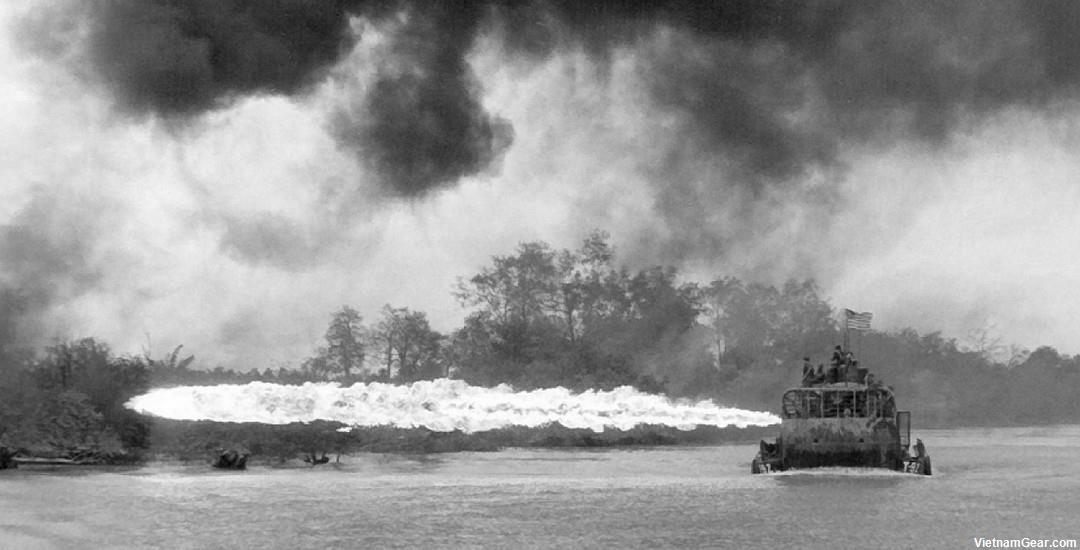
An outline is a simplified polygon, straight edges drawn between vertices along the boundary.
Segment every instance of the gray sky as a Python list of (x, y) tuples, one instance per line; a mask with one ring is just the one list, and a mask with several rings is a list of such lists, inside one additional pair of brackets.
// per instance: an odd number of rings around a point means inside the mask
[(291, 0), (264, 3), (269, 13), (228, 11), (235, 2), (192, 2), (187, 9), (156, 1), (4, 4), (0, 48), (0, 161), (6, 170), (0, 192), (0, 278), (4, 339), (44, 343), (54, 338), (99, 337), (121, 352), (166, 352), (180, 343), (205, 366), (264, 367), (296, 363), (318, 345), (332, 310), (350, 303), (370, 321), (385, 303), (426, 311), (440, 330), (455, 328), (464, 314), (450, 295), (455, 280), (528, 239), (572, 248), (594, 227), (608, 231), (621, 258), (632, 266), (676, 264), (690, 281), (729, 274), (765, 282), (814, 277), (835, 306), (875, 312), (875, 328), (913, 327), (960, 338), (984, 328), (1008, 342), (1080, 353), (1080, 208), (1079, 105), (1080, 47), (1070, 35), (1080, 21), (1069, 3), (926, 3), (927, 12), (878, 3), (731, 3), (725, 13), (676, 7), (585, 9), (566, 2), (524, 2), (502, 11), (478, 3), (466, 13), (395, 3), (336, 2), (342, 10), (279, 20), (313, 5)]

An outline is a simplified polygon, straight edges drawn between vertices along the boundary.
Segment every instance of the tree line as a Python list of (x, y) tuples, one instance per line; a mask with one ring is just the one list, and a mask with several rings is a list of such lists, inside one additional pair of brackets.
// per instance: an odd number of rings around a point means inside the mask
[[(39, 351), (3, 349), (0, 355), (0, 446), (118, 449), (147, 447), (147, 421), (122, 406), (129, 398), (154, 386), (262, 381), (291, 384), (315, 381), (407, 383), (441, 377), (459, 378), (475, 385), (510, 384), (519, 389), (562, 386), (576, 390), (607, 389), (627, 385), (677, 398), (711, 398), (728, 405), (776, 411), (783, 390), (799, 383), (801, 358), (809, 354), (816, 363), (842, 338), (836, 312), (812, 280), (790, 280), (779, 286), (725, 276), (706, 283), (682, 282), (675, 268), (660, 266), (634, 270), (619, 265), (607, 234), (594, 231), (576, 249), (558, 250), (543, 242), (523, 242), (510, 254), (495, 256), (474, 275), (460, 278), (452, 292), (467, 312), (462, 326), (446, 334), (433, 330), (424, 312), (386, 305), (369, 324), (356, 309), (346, 306), (330, 314), (322, 345), (294, 367), (245, 371), (196, 368), (194, 355), (182, 356), (180, 346), (164, 357), (113, 355), (107, 345), (91, 338), (56, 344)], [(1080, 360), (1045, 346), (1029, 353), (1018, 349), (1003, 360), (992, 346), (966, 346), (939, 333), (922, 334), (908, 328), (894, 332), (868, 331), (852, 338), (861, 363), (896, 390), (902, 407), (916, 411), (916, 421), (926, 425), (989, 425), (1080, 421)]]
[[(460, 278), (452, 292), (467, 313), (462, 326), (444, 335), (431, 328), (423, 312), (387, 305), (369, 326), (355, 309), (345, 306), (330, 316), (323, 346), (295, 369), (243, 373), (193, 370), (175, 380), (154, 377), (170, 383), (266, 381), (289, 383), (329, 380), (403, 383), (446, 376), (485, 386), (506, 383), (520, 389), (561, 386), (577, 390), (604, 389), (627, 385), (677, 398), (710, 398), (733, 406), (776, 411), (782, 391), (799, 383), (802, 357), (810, 355), (815, 363), (825, 363), (829, 352), (843, 337), (837, 308), (824, 298), (813, 280), (790, 280), (778, 286), (725, 276), (703, 283), (681, 281), (675, 268), (661, 266), (632, 270), (618, 264), (607, 234), (594, 231), (576, 249), (558, 250), (543, 242), (523, 242), (510, 254), (495, 256), (474, 275)], [(1069, 398), (1080, 391), (1080, 356), (1065, 356), (1049, 347), (1007, 350), (984, 334), (971, 344), (938, 333), (920, 334), (911, 328), (890, 332), (851, 333), (852, 346), (862, 364), (897, 391), (901, 406), (912, 409), (923, 422), (938, 425), (984, 425), (1080, 421), (1080, 402)]]

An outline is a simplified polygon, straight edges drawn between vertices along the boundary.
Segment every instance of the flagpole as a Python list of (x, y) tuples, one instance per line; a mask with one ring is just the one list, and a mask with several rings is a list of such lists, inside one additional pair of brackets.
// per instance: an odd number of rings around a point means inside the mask
[(843, 348), (846, 352), (849, 348), (848, 317), (847, 309), (844, 309), (843, 324), (843, 339), (842, 337)]

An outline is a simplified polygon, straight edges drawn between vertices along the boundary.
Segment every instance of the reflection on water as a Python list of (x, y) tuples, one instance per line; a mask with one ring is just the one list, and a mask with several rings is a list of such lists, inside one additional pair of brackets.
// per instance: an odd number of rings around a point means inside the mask
[(459, 548), (463, 547), (598, 548), (716, 547), (721, 548), (970, 548), (972, 537), (1018, 537), (1080, 538), (1074, 514), (1080, 507), (1080, 477), (1074, 462), (1080, 448), (1080, 427), (1066, 427), (981, 430), (919, 430), (934, 459), (936, 476), (926, 477), (859, 469), (826, 469), (757, 476), (748, 475), (754, 445), (642, 449), (510, 450), (494, 453), (457, 453), (438, 455), (356, 455), (313, 468), (255, 466), (245, 472), (216, 471), (203, 464), (158, 463), (141, 468), (24, 469), (0, 472), (0, 548)]

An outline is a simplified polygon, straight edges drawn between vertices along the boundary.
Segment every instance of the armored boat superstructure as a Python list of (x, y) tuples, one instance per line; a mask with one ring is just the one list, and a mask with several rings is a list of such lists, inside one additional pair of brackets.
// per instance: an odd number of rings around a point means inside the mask
[(752, 460), (751, 471), (756, 474), (776, 471), (833, 466), (883, 468), (927, 475), (931, 475), (931, 461), (920, 439), (912, 447), (910, 439), (910, 411), (897, 411), (892, 389), (876, 382), (862, 369), (851, 369), (852, 376), (841, 375), (822, 382), (804, 382), (804, 386), (787, 390), (782, 396), (780, 434), (774, 442), (761, 441), (758, 455)]

